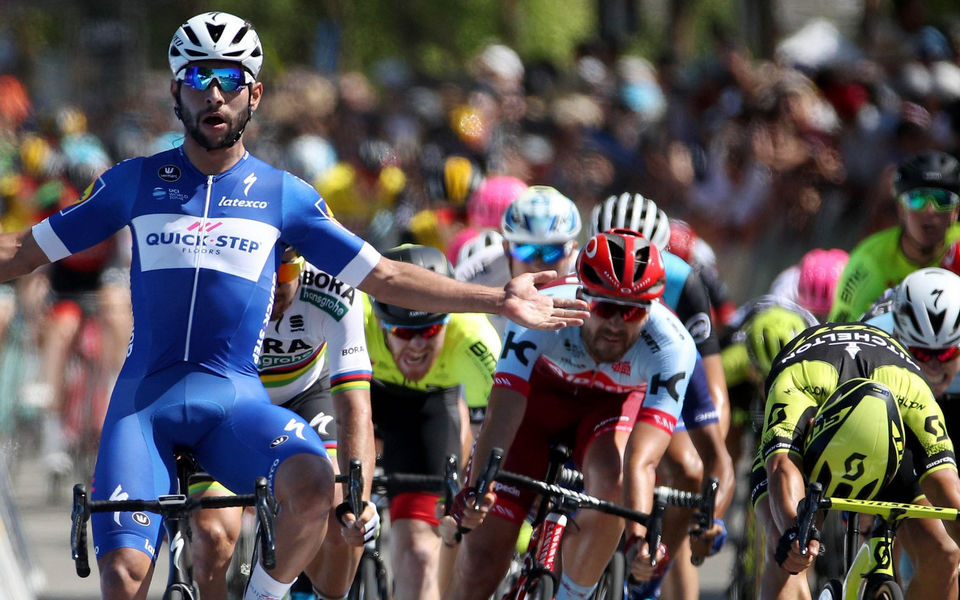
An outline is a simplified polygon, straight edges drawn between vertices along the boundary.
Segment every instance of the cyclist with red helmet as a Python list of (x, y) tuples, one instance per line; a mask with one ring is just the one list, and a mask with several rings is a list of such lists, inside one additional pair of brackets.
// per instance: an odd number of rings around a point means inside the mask
[[(617, 229), (595, 235), (578, 254), (576, 274), (556, 281), (542, 292), (553, 297), (586, 299), (592, 314), (582, 326), (555, 332), (539, 332), (515, 326), (507, 328), (484, 423), (473, 452), (479, 461), (496, 445), (506, 450), (504, 469), (540, 478), (546, 470), (550, 444), (562, 443), (572, 448), (574, 461), (583, 473), (586, 493), (644, 511), (651, 509), (655, 470), (671, 438), (696, 359), (696, 347), (690, 334), (668, 308), (658, 301), (666, 284), (661, 252), (647, 240), (632, 230)], [(497, 486), (495, 495), (486, 492), (480, 512), (472, 510), (476, 475), (468, 475), (468, 484), (454, 502), (454, 518), (473, 531), (464, 538), (446, 596), (453, 598), (489, 598), (506, 571), (519, 530), (534, 498), (510, 487)], [(595, 513), (578, 515), (580, 533), (567, 539), (563, 548), (564, 570), (556, 599), (589, 598), (625, 527), (621, 519)], [(631, 522), (626, 533), (630, 544), (643, 540), (643, 527)], [(648, 549), (642, 545), (636, 565), (640, 566)]]

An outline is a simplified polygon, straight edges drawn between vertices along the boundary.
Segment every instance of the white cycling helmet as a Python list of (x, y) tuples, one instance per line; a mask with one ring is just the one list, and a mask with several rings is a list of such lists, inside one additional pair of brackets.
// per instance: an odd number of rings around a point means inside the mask
[(578, 209), (574, 202), (552, 187), (537, 185), (529, 188), (513, 201), (501, 217), (501, 231), (506, 241), (517, 244), (562, 244), (575, 239), (581, 228), (581, 220)]
[(670, 226), (668, 217), (663, 210), (659, 209), (654, 201), (643, 196), (639, 193), (633, 194), (626, 192), (618, 196), (613, 195), (593, 208), (590, 221), (591, 235), (617, 228), (631, 229), (638, 232), (660, 249), (667, 249), (670, 241)]
[(185, 67), (191, 62), (207, 60), (219, 60), (240, 63), (245, 73), (245, 83), (250, 84), (256, 82), (263, 60), (263, 52), (259, 38), (251, 24), (236, 16), (222, 12), (207, 12), (191, 18), (176, 31), (169, 47), (168, 58), (175, 79), (179, 80), (183, 79)]
[(466, 260), (492, 246), (502, 247), (503, 237), (500, 233), (492, 229), (483, 229), (475, 236), (463, 244), (458, 251), (456, 264), (459, 265), (465, 262)]
[(941, 268), (925, 268), (912, 273), (905, 278), (895, 292), (892, 307), (896, 334), (906, 345), (932, 349), (938, 349), (960, 345), (960, 276)]

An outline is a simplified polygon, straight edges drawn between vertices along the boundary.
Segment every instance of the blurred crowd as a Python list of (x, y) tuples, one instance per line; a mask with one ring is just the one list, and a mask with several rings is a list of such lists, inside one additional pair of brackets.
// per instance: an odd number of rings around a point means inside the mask
[[(738, 40), (717, 30), (711, 48), (688, 62), (667, 51), (653, 60), (622, 52), (608, 43), (583, 43), (569, 67), (521, 59), (513, 49), (499, 43), (483, 47), (457, 77), (440, 81), (420, 75), (399, 60), (383, 60), (367, 73), (343, 72), (328, 78), (304, 66), (266, 75), (267, 94), (245, 138), (252, 153), (302, 177), (320, 190), (340, 220), (383, 250), (406, 238), (444, 248), (468, 223), (469, 197), (454, 198), (432, 183), (450, 155), (467, 157), (480, 176), (510, 175), (532, 184), (550, 184), (575, 201), (584, 213), (611, 194), (632, 191), (654, 199), (670, 217), (686, 220), (716, 251), (720, 267), (737, 302), (764, 291), (775, 274), (813, 247), (850, 247), (865, 235), (897, 221), (889, 188), (893, 167), (902, 157), (929, 148), (957, 154), (960, 144), (960, 21), (930, 24), (920, 0), (897, 0), (890, 14), (865, 20), (858, 39), (847, 39), (831, 22), (815, 19), (778, 44), (773, 60), (756, 60)], [(0, 75), (0, 221), (6, 231), (20, 228), (75, 200), (97, 173), (120, 160), (177, 145), (182, 131), (174, 116), (165, 73), (159, 70), (143, 87), (144, 94), (97, 131), (89, 131), (82, 107), (48, 105), (11, 74)]]

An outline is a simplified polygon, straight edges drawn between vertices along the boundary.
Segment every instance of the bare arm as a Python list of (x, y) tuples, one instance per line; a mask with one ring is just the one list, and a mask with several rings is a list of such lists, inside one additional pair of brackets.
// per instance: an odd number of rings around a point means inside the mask
[[(921, 487), (926, 496), (934, 506), (956, 508), (960, 508), (960, 479), (955, 469), (949, 468), (943, 468), (928, 474), (921, 483)], [(943, 520), (947, 532), (954, 541), (960, 544), (960, 522)]]
[(766, 462), (766, 468), (769, 487), (770, 509), (777, 528), (780, 533), (795, 525), (798, 504), (805, 494), (805, 484), (803, 474), (799, 467), (787, 452), (780, 452), (770, 456)]
[(366, 388), (341, 391), (332, 395), (337, 421), (337, 460), (341, 473), (348, 473), (350, 458), (361, 458), (364, 481), (365, 498), (369, 498), (375, 463), (375, 450), (370, 393)]
[[(656, 468), (669, 444), (671, 437), (666, 431), (648, 423), (642, 422), (636, 424), (628, 439), (624, 454), (623, 483), (624, 505), (630, 508), (644, 512), (649, 512), (653, 504), (653, 492), (656, 480)], [(628, 537), (642, 537), (645, 533), (645, 527), (629, 520), (626, 524), (626, 533)]]
[(718, 414), (721, 439), (725, 439), (730, 427), (730, 408), (726, 381), (720, 353), (702, 357), (709, 391), (717, 410)]
[(513, 279), (503, 289), (464, 283), (411, 264), (382, 258), (360, 285), (360, 289), (383, 302), (429, 312), (470, 312), (502, 315), (526, 327), (537, 329), (559, 329), (563, 327), (581, 325), (588, 316), (586, 303), (580, 300), (552, 298), (537, 292), (536, 285), (546, 283), (556, 277), (556, 273), (551, 271), (521, 275)]
[(720, 483), (717, 492), (715, 516), (722, 519), (733, 499), (735, 484), (735, 475), (732, 460), (727, 450), (721, 433), (719, 424), (711, 424), (689, 431), (690, 437), (704, 465), (704, 477), (716, 477)]
[(483, 423), (476, 440), (473, 455), (474, 464), (472, 470), (469, 485), (474, 485), (480, 471), (485, 464), (492, 448), (501, 447), (506, 457), (526, 410), (527, 400), (524, 395), (516, 391), (505, 388), (496, 387), (492, 389)]
[(0, 281), (6, 281), (31, 272), (41, 266), (50, 262), (35, 240), (30, 229), (18, 232), (12, 233), (0, 233)]

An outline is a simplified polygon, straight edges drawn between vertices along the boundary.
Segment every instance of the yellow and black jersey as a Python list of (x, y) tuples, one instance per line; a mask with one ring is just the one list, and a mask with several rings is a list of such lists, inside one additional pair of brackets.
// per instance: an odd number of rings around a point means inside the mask
[(760, 451), (764, 462), (770, 455), (780, 452), (791, 452), (801, 457), (806, 431), (817, 410), (843, 381), (858, 377), (869, 378), (886, 385), (896, 398), (907, 434), (906, 445), (913, 453), (915, 469), (921, 480), (926, 474), (941, 468), (956, 468), (953, 445), (946, 431), (943, 414), (919, 368), (902, 345), (890, 335), (873, 326), (861, 323), (831, 323), (808, 328), (786, 345), (777, 356), (766, 382), (766, 402), (764, 424)]

